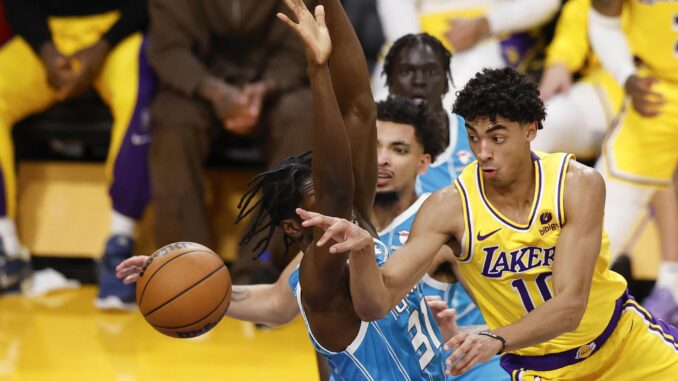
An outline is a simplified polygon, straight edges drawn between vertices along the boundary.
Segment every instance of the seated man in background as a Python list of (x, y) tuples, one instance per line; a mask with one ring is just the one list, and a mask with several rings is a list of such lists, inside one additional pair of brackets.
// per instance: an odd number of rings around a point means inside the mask
[[(150, 161), (156, 213), (155, 235), (158, 246), (177, 241), (197, 242), (210, 247), (214, 246), (209, 229), (205, 199), (204, 164), (215, 137), (227, 131), (234, 134), (251, 136), (261, 140), (267, 165), (280, 162), (287, 156), (298, 155), (310, 149), (311, 97), (303, 51), (297, 39), (274, 18), (281, 4), (276, 0), (249, 2), (229, 0), (202, 0), (190, 2), (179, 2), (167, 0), (150, 0), (149, 59), (158, 76), (159, 86), (152, 108), (153, 138)], [(252, 246), (245, 244), (240, 250), (239, 259), (232, 272), (235, 282), (250, 282), (249, 273), (258, 262), (251, 261)], [(285, 255), (285, 249), (270, 253), (274, 260)], [(279, 249), (284, 245), (270, 245)]]
[(16, 288), (28, 269), (28, 252), (20, 243), (15, 227), (16, 207), (16, 177), (11, 129), (16, 122), (30, 115), (44, 110), (56, 103), (81, 95), (90, 87), (94, 87), (111, 110), (114, 120), (106, 170), (112, 204), (111, 232), (99, 270), (99, 291), (95, 305), (103, 309), (121, 309), (134, 305), (134, 287), (125, 286), (115, 278), (115, 266), (132, 254), (135, 225), (150, 198), (150, 184), (147, 166), (148, 143), (149, 139), (146, 113), (153, 87), (153, 78), (144, 56), (142, 31), (147, 23), (146, 1), (109, 0), (96, 2), (72, 0), (65, 1), (5, 0), (7, 19), (16, 36), (0, 47), (0, 271), (6, 284), (0, 284), (3, 289)]

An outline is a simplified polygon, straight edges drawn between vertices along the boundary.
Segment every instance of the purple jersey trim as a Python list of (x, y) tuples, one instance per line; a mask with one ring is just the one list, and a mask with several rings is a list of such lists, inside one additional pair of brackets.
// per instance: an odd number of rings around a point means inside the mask
[(615, 308), (612, 316), (607, 326), (600, 335), (589, 344), (590, 352), (584, 357), (578, 357), (578, 354), (582, 347), (575, 348), (561, 352), (539, 356), (522, 356), (509, 353), (501, 356), (500, 364), (507, 372), (512, 373), (517, 370), (521, 370), (548, 371), (561, 368), (584, 361), (584, 360), (597, 352), (605, 343), (617, 326), (622, 314), (624, 304), (629, 298), (628, 291), (625, 291), (623, 295), (615, 301)]

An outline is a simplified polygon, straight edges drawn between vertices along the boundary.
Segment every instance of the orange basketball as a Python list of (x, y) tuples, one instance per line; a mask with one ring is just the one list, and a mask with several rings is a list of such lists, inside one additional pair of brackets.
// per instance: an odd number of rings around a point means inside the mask
[(160, 332), (166, 335), (179, 338), (189, 338), (198, 336), (210, 330), (221, 320), (230, 303), (232, 289), (229, 271), (220, 257), (207, 247), (191, 242), (177, 242), (165, 246), (153, 253), (141, 272), (136, 284), (136, 299), (140, 310), (147, 322)]

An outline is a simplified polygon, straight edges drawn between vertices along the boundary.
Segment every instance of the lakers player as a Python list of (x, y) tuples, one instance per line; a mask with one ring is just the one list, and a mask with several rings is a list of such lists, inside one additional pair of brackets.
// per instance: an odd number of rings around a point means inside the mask
[[(373, 264), (371, 244), (368, 233), (348, 221), (299, 210), (305, 226), (319, 226), (327, 230), (317, 243), (329, 247), (331, 253), (349, 253), (351, 295), (357, 313), (364, 319), (377, 319), (386, 314), (423, 274), (439, 250), (453, 250), (462, 277), (474, 296), (491, 330), (477, 334), (459, 333), (445, 344), (455, 352), (447, 359), (452, 374), (460, 374), (500, 353), (502, 366), (517, 380), (555, 379), (563, 380), (673, 378), (678, 370), (678, 347), (675, 328), (656, 320), (627, 294), (625, 279), (608, 269), (609, 247), (602, 225), (605, 196), (604, 182), (598, 173), (578, 163), (568, 154), (548, 154), (531, 152), (530, 145), (544, 117), (544, 109), (536, 86), (511, 69), (486, 69), (471, 80), (458, 96), (453, 110), (464, 117), (472, 148), (478, 160), (466, 168), (455, 185), (434, 193), (421, 207), (408, 240), (381, 269)], [(339, 242), (329, 246), (330, 238)]]
[[(603, 146), (603, 157), (597, 165), (606, 178), (608, 201), (606, 208), (606, 229), (610, 234), (613, 256), (618, 254), (637, 217), (638, 211), (643, 210), (657, 188), (667, 188), (678, 168), (678, 2), (672, 1), (609, 0), (605, 1), (594, 0), (589, 19), (591, 43), (603, 64), (626, 90), (629, 100), (617, 124)], [(673, 255), (663, 247), (663, 260), (659, 270), (657, 285), (645, 303), (662, 319), (671, 319), (678, 324), (678, 256), (674, 246)], [(622, 5), (628, 21), (625, 35), (621, 29)], [(632, 59), (631, 50), (637, 59)]]

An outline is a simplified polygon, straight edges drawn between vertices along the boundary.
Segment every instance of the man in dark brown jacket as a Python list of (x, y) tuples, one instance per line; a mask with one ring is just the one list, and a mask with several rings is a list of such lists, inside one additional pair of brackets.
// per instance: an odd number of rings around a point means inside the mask
[(278, 0), (150, 0), (151, 27), (149, 34), (148, 57), (159, 78), (159, 88), (152, 107), (153, 140), (151, 144), (151, 172), (156, 211), (156, 238), (159, 245), (181, 240), (198, 242), (209, 246), (213, 243), (209, 233), (204, 195), (203, 166), (215, 133), (224, 128), (233, 134), (262, 136), (265, 158), (270, 165), (275, 165), (287, 156), (300, 154), (310, 149), (310, 128), (312, 121), (311, 94), (306, 75), (306, 64), (302, 48), (295, 37), (274, 17), (281, 4)]

